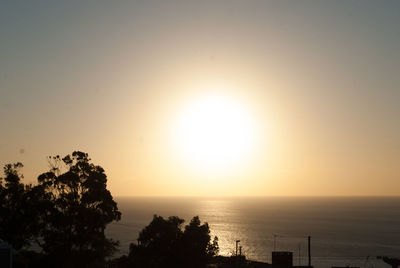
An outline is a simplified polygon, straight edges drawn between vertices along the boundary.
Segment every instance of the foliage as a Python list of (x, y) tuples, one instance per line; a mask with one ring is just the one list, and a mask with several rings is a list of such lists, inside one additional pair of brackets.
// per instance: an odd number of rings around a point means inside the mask
[[(38, 189), (42, 189), (42, 202), (51, 205), (42, 215), (42, 219), (45, 224), (41, 231), (41, 238), (40, 245), (50, 258), (62, 263), (67, 267), (74, 266), (84, 267), (89, 265), (98, 266), (103, 262), (105, 257), (111, 255), (115, 249), (117, 243), (105, 237), (104, 231), (107, 224), (115, 220), (119, 220), (121, 216), (111, 194), (106, 187), (107, 178), (102, 167), (91, 164), (87, 154), (82, 152), (75, 152), (61, 159), (58, 155), (51, 158), (52, 167), (50, 171), (42, 174), (38, 177)], [(67, 171), (62, 173), (63, 166)]]
[(12, 245), (14, 249), (19, 250), (24, 247), (29, 245), (34, 237), (38, 234), (39, 230), (38, 211), (40, 208), (37, 201), (37, 192), (33, 190), (31, 185), (25, 185), (19, 181), (24, 177), (20, 172), (23, 166), (20, 162), (13, 164), (7, 164), (4, 168), (4, 178), (0, 178), (0, 239), (7, 242)]
[(205, 267), (206, 263), (218, 252), (218, 240), (216, 236), (213, 242), (210, 242), (209, 227), (207, 223), (202, 225), (197, 216), (192, 219), (189, 225), (185, 226), (184, 231), (182, 231), (182, 225), (184, 220), (174, 216), (166, 219), (160, 216), (154, 215), (152, 222), (139, 233), (138, 244), (131, 244), (130, 248), (130, 252), (128, 257), (134, 267), (147, 267), (151, 268), (166, 267)]
[[(105, 226), (114, 220), (120, 220), (121, 215), (113, 198), (106, 186), (107, 178), (102, 167), (92, 164), (86, 153), (80, 152), (75, 152), (62, 158), (58, 156), (48, 158), (51, 166), (49, 171), (38, 176), (38, 185), (24, 185), (21, 181), (22, 176), (20, 171), (23, 166), (21, 163), (9, 164), (4, 167), (4, 178), (0, 178), (0, 239), (11, 244), (18, 252), (15, 256), (15, 265), (23, 267), (101, 267), (105, 266), (105, 258), (115, 251), (117, 242), (105, 237)], [(134, 267), (149, 268), (170, 267), (183, 268), (189, 267), (200, 268), (205, 266), (218, 252), (218, 240), (216, 236), (211, 243), (210, 231), (207, 223), (201, 224), (199, 217), (194, 217), (189, 224), (183, 227), (184, 220), (175, 216), (165, 219), (160, 216), (155, 215), (149, 225), (140, 232), (137, 244), (131, 244), (129, 254), (109, 262), (109, 267)], [(40, 252), (24, 250), (33, 241), (44, 250)]]
[(201, 267), (201, 264), (205, 264), (210, 258), (218, 253), (218, 238), (214, 237), (212, 244), (210, 241), (210, 232), (209, 228), (208, 223), (202, 225), (198, 216), (195, 216), (191, 221), (189, 225), (185, 226), (185, 230), (182, 237), (183, 243), (183, 255), (185, 258), (185, 263), (189, 263), (194, 260), (196, 260), (196, 262), (192, 264), (192, 267)]
[(144, 267), (171, 267), (176, 262), (179, 251), (179, 246), (178, 241), (181, 239), (182, 235), (181, 225), (183, 224), (184, 220), (177, 217), (169, 217), (166, 221), (163, 217), (155, 215), (151, 223), (140, 232), (138, 240), (138, 245), (131, 244), (130, 249), (129, 257), (134, 260), (135, 264), (141, 264), (137, 267), (143, 266)]

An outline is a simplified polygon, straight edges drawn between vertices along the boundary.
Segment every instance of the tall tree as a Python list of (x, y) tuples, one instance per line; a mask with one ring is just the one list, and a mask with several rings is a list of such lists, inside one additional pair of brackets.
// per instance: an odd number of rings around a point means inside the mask
[(21, 170), (23, 166), (22, 163), (16, 163), (14, 164), (7, 164), (4, 168), (4, 178), (0, 178), (0, 239), (7, 242), (12, 245), (14, 249), (18, 250), (30, 244), (34, 237), (39, 231), (36, 197), (36, 191), (32, 191), (32, 185), (25, 185), (20, 181), (23, 177)]
[(38, 177), (38, 185), (43, 191), (43, 197), (50, 202), (51, 206), (42, 216), (45, 224), (41, 234), (41, 245), (44, 251), (59, 265), (66, 267), (98, 267), (102, 265), (105, 257), (111, 255), (115, 249), (117, 242), (107, 238), (104, 232), (106, 225), (113, 221), (120, 221), (121, 214), (118, 210), (117, 205), (106, 186), (107, 178), (102, 167), (92, 164), (87, 153), (76, 151), (62, 158), (58, 156), (48, 158), (52, 166), (50, 171), (42, 174)]

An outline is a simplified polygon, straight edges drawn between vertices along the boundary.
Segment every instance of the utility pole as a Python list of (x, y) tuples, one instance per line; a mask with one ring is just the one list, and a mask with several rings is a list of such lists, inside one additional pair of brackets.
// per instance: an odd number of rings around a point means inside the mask
[(311, 267), (311, 236), (308, 236), (308, 266)]
[(283, 237), (281, 235), (273, 234), (274, 242), (273, 248), (275, 252), (276, 250), (276, 238), (279, 237)]
[(298, 259), (299, 264), (297, 265), (301, 266), (301, 243), (299, 243), (299, 261)]
[(241, 240), (236, 240), (236, 256), (238, 256), (238, 245), (240, 241)]

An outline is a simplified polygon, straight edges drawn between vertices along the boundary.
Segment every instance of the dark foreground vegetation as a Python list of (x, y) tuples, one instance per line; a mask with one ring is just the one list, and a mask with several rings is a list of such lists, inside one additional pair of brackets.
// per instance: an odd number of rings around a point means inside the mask
[(105, 237), (105, 228), (111, 222), (120, 220), (121, 216), (116, 203), (106, 186), (107, 178), (103, 168), (93, 164), (87, 154), (82, 152), (74, 152), (62, 158), (58, 156), (49, 157), (50, 170), (38, 176), (37, 183), (33, 185), (22, 183), (21, 163), (9, 164), (4, 167), (4, 177), (0, 178), (0, 242), (5, 242), (13, 247), (13, 267), (141, 267), (145, 268), (172, 267), (204, 267), (208, 264), (213, 262), (218, 251), (218, 241), (217, 237), (211, 240), (209, 227), (207, 223), (201, 224), (200, 219), (195, 216), (188, 225), (183, 226), (184, 220), (174, 216), (167, 219), (156, 215), (147, 227), (140, 232), (137, 244), (130, 244), (129, 255), (112, 259), (119, 242)]
[(128, 256), (123, 256), (109, 262), (109, 267), (191, 267), (195, 268), (205, 267), (218, 252), (218, 240), (216, 236), (211, 243), (210, 241), (209, 228), (207, 223), (202, 225), (198, 217), (194, 217), (189, 224), (182, 229), (183, 220), (177, 217), (169, 217), (168, 219), (155, 215), (151, 223), (140, 232), (137, 244), (131, 244)]

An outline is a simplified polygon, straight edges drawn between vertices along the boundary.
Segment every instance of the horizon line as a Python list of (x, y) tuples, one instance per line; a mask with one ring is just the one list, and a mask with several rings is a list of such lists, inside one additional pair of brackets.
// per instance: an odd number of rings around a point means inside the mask
[(398, 195), (225, 195), (221, 196), (213, 195), (116, 195), (113, 197), (124, 198), (128, 197), (135, 198), (400, 198), (400, 194)]

